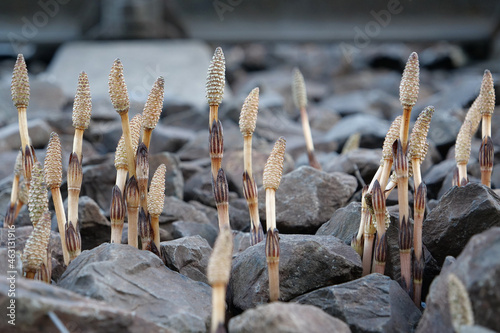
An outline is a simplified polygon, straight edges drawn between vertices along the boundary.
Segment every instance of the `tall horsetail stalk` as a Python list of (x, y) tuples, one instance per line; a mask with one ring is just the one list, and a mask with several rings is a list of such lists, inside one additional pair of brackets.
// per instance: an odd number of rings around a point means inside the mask
[(164, 92), (164, 81), (163, 77), (159, 77), (155, 82), (153, 86), (149, 95), (143, 111), (143, 126), (144, 132), (142, 140), (148, 149), (149, 149), (152, 131), (156, 126), (160, 118), (163, 106)]
[(126, 207), (124, 199), (121, 191), (117, 185), (114, 185), (112, 191), (112, 198), (110, 210), (111, 232), (111, 243), (121, 244), (122, 235), (125, 216), (126, 211)]
[(131, 176), (127, 182), (125, 189), (125, 196), (127, 205), (128, 227), (128, 245), (138, 248), (138, 226), (139, 213), (140, 197), (138, 185), (135, 176)]
[(425, 183), (421, 182), (415, 193), (414, 204), (414, 230), (413, 234), (414, 256), (415, 258), (413, 268), (413, 296), (414, 302), (419, 308), (421, 303), (421, 296), (423, 277), (423, 273), (425, 266), (423, 258), (422, 243), (422, 229), (425, 211), (426, 197), (426, 192), (427, 192)]
[[(128, 166), (127, 153), (124, 136), (122, 135), (117, 146), (115, 154), (115, 160), (114, 162), (117, 173), (116, 180), (116, 184), (124, 194), (124, 188), (127, 181)], [(132, 148), (134, 152), (133, 157), (135, 161), (135, 156), (138, 146), (142, 127), (143, 117), (141, 114), (136, 114), (130, 122), (130, 128), (132, 144)]]
[(293, 72), (293, 76), (292, 93), (295, 105), (300, 111), (303, 131), (306, 144), (306, 147), (310, 166), (319, 170), (321, 170), (321, 166), (317, 160), (315, 154), (313, 141), (307, 111), (307, 98), (306, 87), (303, 75), (298, 68), (295, 68)]
[(260, 220), (258, 209), (258, 195), (257, 188), (252, 171), (252, 138), (256, 125), (258, 111), (259, 95), (259, 88), (255, 87), (249, 94), (245, 100), (240, 113), (239, 126), (244, 139), (244, 161), (243, 188), (244, 196), (247, 202), (250, 216), (250, 234), (251, 245), (254, 245), (262, 241), (264, 236)]
[(481, 172), (481, 183), (491, 188), (491, 175), (493, 167), (493, 162), (494, 148), (491, 139), (491, 119), (495, 106), (495, 93), (493, 79), (490, 71), (486, 70), (483, 77), (480, 94), (480, 110), (482, 117), (482, 142), (479, 157)]
[[(365, 214), (364, 229), (364, 246), (362, 260), (362, 265), (363, 269), (362, 274), (364, 276), (370, 274), (372, 265), (372, 259), (374, 243), (376, 228), (372, 222), (373, 216), (372, 193), (368, 191), (367, 192), (364, 197), (366, 208)], [(375, 180), (373, 186), (379, 181)]]
[(387, 254), (387, 243), (385, 235), (386, 231), (386, 226), (385, 222), (386, 214), (386, 200), (384, 194), (378, 181), (375, 181), (373, 189), (372, 203), (374, 214), (376, 221), (377, 239), (375, 255), (375, 272), (377, 273), (384, 274)]
[(381, 188), (384, 190), (388, 182), (392, 167), (393, 161), (392, 146), (395, 140), (397, 140), (400, 134), (400, 130), (401, 126), (402, 116), (399, 116), (394, 119), (388, 131), (384, 140), (382, 151), (382, 158), (381, 162), (382, 170), (379, 183)]
[[(27, 112), (27, 108), (29, 104), (30, 96), (30, 87), (27, 67), (24, 58), (22, 54), (18, 54), (16, 62), (14, 66), (11, 84), (11, 95), (14, 106), (17, 108), (18, 114), (19, 129), (21, 141), (21, 147), (24, 156), (26, 148), (30, 146), (30, 141), (28, 131)], [(31, 176), (25, 173), (25, 178), (29, 183)]]
[(226, 291), (230, 276), (231, 271), (231, 267), (233, 247), (233, 236), (231, 230), (225, 226), (220, 231), (215, 243), (212, 254), (209, 259), (207, 270), (207, 277), (212, 289), (212, 307), (211, 330), (212, 333), (219, 332), (220, 327), (223, 327), (225, 322), (226, 302)]
[(220, 168), (213, 184), (213, 192), (216, 205), (217, 209), (218, 216), (219, 230), (222, 230), (224, 228), (230, 228), (229, 212), (228, 195), (228, 185), (226, 177), (224, 170)]
[(266, 223), (267, 227), (266, 248), (266, 258), (268, 266), (269, 285), (270, 301), (277, 301), (280, 295), (279, 286), (279, 238), (278, 231), (276, 227), (276, 220), (275, 197), (276, 192), (279, 187), (283, 171), (284, 156), (286, 147), (286, 140), (281, 136), (276, 142), (266, 163), (264, 168), (263, 179), (263, 183), (266, 193)]
[(160, 238), (159, 217), (163, 211), (165, 195), (165, 178), (166, 168), (165, 164), (161, 164), (156, 170), (152, 178), (151, 184), (149, 189), (147, 202), (148, 206), (148, 211), (151, 216), (151, 224), (154, 234), (154, 242), (157, 248), (160, 249)]
[(128, 113), (130, 106), (129, 98), (126, 84), (124, 79), (123, 70), (123, 66), (119, 58), (114, 61), (114, 62), (109, 75), (109, 95), (114, 108), (121, 118), (122, 130), (125, 143), (128, 168), (129, 176), (135, 176), (135, 165), (134, 154), (129, 121), (129, 115)]
[(82, 164), (82, 143), (84, 131), (89, 127), (92, 108), (90, 91), (88, 77), (85, 72), (81, 72), (79, 76), (77, 90), (74, 101), (73, 108), (72, 119), (75, 130), (73, 144), (73, 152), (77, 154), (79, 160)]
[(413, 52), (409, 57), (403, 73), (400, 85), (400, 101), (403, 107), (403, 114), (401, 123), (400, 138), (403, 151), (406, 154), (408, 142), (410, 117), (413, 107), (416, 103), (419, 91), (419, 62), (417, 53)]
[(11, 194), (9, 206), (8, 206), (6, 215), (5, 216), (4, 223), (3, 227), (6, 228), (13, 225), (16, 217), (16, 211), (18, 199), (19, 192), (20, 178), (23, 171), (22, 164), (22, 153), (20, 150), (16, 158), (14, 169), (14, 178), (13, 178)]
[[(71, 153), (69, 160), (69, 164), (67, 176), (68, 196), (68, 219), (67, 224), (71, 224), (71, 228), (65, 226), (66, 236), (65, 234), (68, 251), (70, 255), (70, 261), (80, 254), (81, 250), (81, 240), (78, 218), (78, 204), (82, 181), (83, 176), (81, 164), (76, 153)], [(74, 248), (70, 249), (69, 243)], [(72, 238), (68, 240), (68, 234)]]
[(206, 97), (210, 108), (209, 121), (209, 131), (213, 123), (213, 122), (218, 120), (218, 112), (219, 106), (222, 101), (224, 92), (225, 82), (225, 60), (223, 52), (221, 48), (217, 47), (215, 51), (212, 59), (209, 66), (207, 75), (206, 84)]
[(213, 122), (211, 130), (209, 134), (209, 152), (211, 160), (211, 168), (212, 178), (215, 182), (218, 172), (222, 165), (223, 151), (223, 130), (222, 123), (218, 120)]
[(434, 106), (428, 106), (419, 114), (412, 131), (410, 138), (410, 142), (408, 150), (408, 157), (411, 161), (411, 165), (413, 172), (414, 184), (414, 188), (417, 189), (422, 181), (420, 166), (425, 158), (428, 149), (427, 136), (429, 130), (430, 124), (434, 110)]
[(140, 143), (137, 150), (135, 162), (136, 164), (135, 171), (136, 169), (136, 177), (139, 190), (140, 198), (140, 207), (147, 213), (147, 194), (148, 190), (149, 170), (149, 155), (148, 150), (144, 143)]
[[(42, 265), (48, 266), (47, 250), (50, 238), (50, 233), (51, 217), (47, 208), (40, 217), (25, 245), (22, 257), (23, 267), (23, 271), (26, 278), (30, 279), (34, 279), (37, 274), (42, 269)], [(48, 281), (44, 279), (46, 283), (50, 283), (50, 276)]]
[(58, 230), (61, 238), (61, 244), (65, 266), (69, 264), (69, 254), (66, 246), (65, 233), (66, 216), (60, 189), (62, 182), (62, 150), (59, 136), (54, 132), (52, 132), (47, 149), (44, 163), (45, 177), (45, 182), (52, 194), (52, 199), (55, 209), (58, 226)]

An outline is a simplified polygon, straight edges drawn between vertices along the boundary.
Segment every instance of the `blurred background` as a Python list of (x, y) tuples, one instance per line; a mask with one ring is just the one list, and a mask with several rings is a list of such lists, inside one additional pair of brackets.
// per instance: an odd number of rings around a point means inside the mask
[[(402, 111), (399, 102), (399, 83), (406, 60), (412, 51), (418, 52), (421, 66), (421, 83), (419, 99), (413, 118), (428, 104), (437, 107), (430, 133), (431, 148), (428, 168), (453, 155), (452, 147), (466, 111), (478, 93), (483, 72), (488, 67), (496, 79), (500, 69), (500, 2), (492, 0), (476, 1), (387, 0), (334, 2), (322, 1), (162, 0), (20, 0), (0, 2), (0, 152), (11, 165), (18, 146), (17, 121), (10, 97), (10, 78), (17, 53), (23, 53), (28, 64), (32, 94), (28, 113), (33, 144), (43, 153), (50, 131), (72, 135), (71, 110), (79, 72), (86, 71), (89, 77), (93, 101), (92, 125), (86, 134), (88, 158), (114, 152), (121, 128), (108, 98), (107, 78), (114, 58), (122, 59), (132, 105), (131, 114), (141, 112), (151, 86), (158, 76), (165, 76), (165, 103), (162, 121), (164, 139), (175, 137), (175, 144), (157, 144), (155, 149), (176, 152), (182, 161), (193, 160), (201, 152), (185, 147), (197, 139), (196, 132), (206, 129), (205, 76), (215, 47), (222, 46), (226, 59), (227, 88), (220, 112), (227, 133), (235, 132), (235, 147), (241, 145), (237, 129), (239, 113), (243, 100), (254, 87), (260, 87), (260, 132), (256, 134), (255, 144), (266, 147), (281, 134), (290, 137), (289, 151), (296, 166), (306, 162), (298, 112), (291, 100), (291, 77), (294, 66), (300, 68), (306, 80), (309, 102), (309, 116), (319, 157), (327, 170), (333, 154), (340, 153), (347, 139), (356, 133), (361, 133), (359, 148), (380, 148), (389, 123)], [(0, 179), (12, 173), (9, 166), (0, 170)], [(493, 142), (500, 142), (500, 131), (494, 131)], [(361, 174), (368, 179), (373, 170), (369, 170)], [(206, 140), (204, 132), (199, 142)]]

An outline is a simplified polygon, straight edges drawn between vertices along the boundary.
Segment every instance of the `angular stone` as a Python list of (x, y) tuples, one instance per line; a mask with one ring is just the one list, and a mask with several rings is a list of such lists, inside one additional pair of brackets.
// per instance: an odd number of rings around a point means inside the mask
[(162, 228), (168, 231), (174, 239), (185, 237), (198, 235), (207, 240), (207, 241), (212, 247), (217, 237), (218, 231), (215, 227), (210, 224), (206, 223), (202, 223), (182, 221), (176, 221)]
[(340, 239), (349, 246), (353, 235), (356, 235), (359, 229), (361, 210), (361, 203), (357, 202), (351, 202), (350, 204), (335, 211), (329, 221), (325, 223), (317, 230), (316, 235), (326, 235), (333, 236)]
[(233, 230), (233, 254), (235, 255), (240, 253), (244, 251), (249, 247), (251, 246), (250, 241), (250, 237), (251, 237), (249, 232), (243, 232), (235, 230)]
[(441, 188), (445, 179), (448, 175), (452, 175), (456, 167), (456, 162), (453, 158), (453, 160), (445, 160), (431, 167), (423, 176), (423, 181), (427, 187), (427, 194), (429, 199), (437, 199)]
[(384, 275), (374, 273), (353, 281), (333, 286), (325, 287), (300, 296), (292, 300), (297, 303), (313, 305), (321, 309), (330, 315), (346, 322), (353, 332), (410, 332), (414, 330), (422, 314), (405, 291), (401, 288), (397, 282)]
[[(51, 129), (47, 122), (41, 119), (34, 119), (29, 121), (28, 122), (28, 126), (29, 136), (31, 140), (33, 147), (38, 149), (43, 148), (47, 145), (50, 137)], [(0, 129), (0, 151), (4, 151), (15, 150), (16, 152), (20, 149), (21, 145), (21, 141), (19, 133), (19, 126), (17, 122), (6, 126)]]
[[(286, 301), (312, 290), (331, 285), (346, 282), (360, 277), (362, 271), (360, 258), (351, 247), (344, 244), (337, 238), (328, 236), (298, 235), (282, 235), (280, 237), (280, 300)], [(228, 290), (232, 304), (237, 309), (244, 310), (269, 301), (267, 264), (265, 254), (265, 241), (264, 241), (246, 249), (233, 259), (231, 279), (229, 283)]]
[(500, 327), (500, 318), (497, 313), (500, 306), (500, 290), (499, 286), (500, 266), (498, 259), (500, 255), (500, 227), (493, 227), (471, 238), (455, 262), (443, 268), (440, 275), (433, 281), (429, 294), (426, 299), (427, 305), (416, 332), (422, 332), (436, 331), (445, 333), (453, 331), (449, 312), (448, 291), (448, 280), (451, 273), (455, 274), (465, 286), (471, 301), (475, 324), (480, 325), (495, 331)]
[[(37, 281), (18, 278), (16, 282), (16, 317), (15, 326), (8, 324), (7, 319), (0, 321), (0, 330), (6, 333), (15, 332), (38, 333), (47, 332), (47, 330), (58, 331), (54, 323), (47, 314), (51, 313), (55, 314), (69, 332), (110, 332), (119, 331), (125, 333), (153, 332), (170, 333), (175, 332), (158, 325), (152, 320), (139, 316), (133, 311), (126, 310), (115, 305), (88, 298), (56, 286)], [(7, 292), (9, 288), (7, 279), (5, 277), (0, 280), (0, 303), (3, 308), (7, 307), (12, 298), (8, 296)]]
[(184, 332), (205, 332), (209, 326), (211, 309), (211, 290), (209, 286), (203, 283), (193, 281), (178, 273), (168, 269), (160, 258), (148, 251), (139, 250), (127, 245), (117, 244), (104, 244), (92, 250), (85, 251), (72, 262), (58, 283), (60, 287), (97, 300), (103, 300), (125, 311), (134, 311), (137, 316), (167, 328)]
[(470, 183), (464, 187), (455, 187), (444, 195), (441, 199), (437, 207), (430, 212), (423, 224), (423, 242), (441, 265), (447, 255), (458, 256), (472, 236), (482, 232), (494, 226), (500, 226), (500, 198), (490, 189), (485, 186), (474, 183)]
[(164, 200), (164, 208), (162, 213), (159, 218), (161, 228), (165, 224), (181, 220), (191, 222), (195, 222), (203, 224), (209, 224), (210, 222), (205, 213), (195, 207), (191, 204), (185, 202), (176, 197), (172, 196), (166, 196)]
[(188, 129), (162, 125), (163, 124), (158, 124), (155, 129), (152, 133), (150, 152), (153, 154), (164, 152), (176, 152), (182, 148), (185, 144), (194, 139), (195, 136), (195, 132)]
[(164, 261), (167, 267), (184, 275), (192, 279), (193, 280), (203, 282), (208, 284), (208, 280), (206, 274), (206, 269), (208, 265), (208, 260), (211, 254), (212, 250), (207, 241), (199, 235), (176, 239), (171, 241), (163, 242), (160, 245), (162, 258)]
[(324, 171), (331, 173), (332, 172), (342, 172), (354, 175), (356, 168), (360, 173), (365, 182), (369, 183), (375, 174), (380, 165), (380, 161), (382, 156), (381, 149), (372, 149), (360, 148), (355, 150), (347, 152), (346, 154), (342, 154), (329, 160), (324, 166)]
[(253, 309), (249, 309), (240, 315), (232, 318), (229, 323), (229, 331), (233, 333), (262, 332), (272, 333), (285, 332), (291, 333), (316, 332), (332, 332), (347, 333), (351, 332), (348, 326), (342, 321), (327, 314), (316, 307), (313, 306), (291, 303), (274, 302), (270, 304), (261, 305)]
[[(345, 205), (356, 189), (357, 183), (356, 179), (352, 176), (342, 173), (336, 173), (330, 174), (318, 170), (308, 166), (304, 166), (284, 176), (276, 193), (276, 217), (277, 227), (280, 232), (287, 233), (310, 233), (314, 232), (331, 217), (335, 210)], [(265, 220), (265, 189), (260, 187), (259, 194), (259, 203), (260, 217), (263, 224)]]

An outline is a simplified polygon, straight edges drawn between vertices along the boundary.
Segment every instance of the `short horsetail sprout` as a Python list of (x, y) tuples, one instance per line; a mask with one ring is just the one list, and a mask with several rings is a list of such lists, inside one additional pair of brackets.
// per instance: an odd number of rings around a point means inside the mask
[(276, 229), (275, 193), (279, 187), (283, 171), (284, 157), (286, 146), (286, 141), (284, 137), (280, 137), (276, 142), (265, 165), (263, 175), (263, 183), (266, 193), (266, 227), (268, 231)]
[(138, 185), (134, 175), (127, 182), (125, 190), (125, 194), (127, 206), (128, 224), (128, 244), (138, 249), (138, 224), (139, 212), (138, 208), (140, 204), (140, 195)]
[(373, 217), (372, 216), (373, 211), (372, 200), (372, 194), (368, 191), (364, 197), (366, 208), (364, 227), (364, 246), (362, 260), (363, 271), (362, 274), (364, 276), (370, 274), (371, 270), (372, 263), (372, 259), (374, 240), (376, 228), (372, 222)]
[(82, 147), (83, 133), (89, 127), (92, 108), (90, 91), (88, 77), (85, 72), (81, 72), (79, 77), (77, 90), (74, 101), (72, 119), (75, 130), (73, 145), (73, 150), (77, 155), (81, 164), (82, 162)]
[(413, 106), (416, 104), (419, 91), (419, 62), (417, 53), (413, 52), (409, 57), (403, 73), (400, 85), (400, 101), (403, 107), (403, 115), (401, 124), (400, 137), (403, 152), (406, 153), (407, 149), (409, 130), (410, 117)]
[(412, 162), (413, 173), (414, 183), (414, 189), (418, 188), (421, 182), (421, 175), (420, 166), (422, 162), (425, 158), (428, 149), (427, 136), (429, 130), (430, 124), (434, 110), (434, 106), (428, 106), (420, 113), (416, 121), (414, 126), (410, 137), (410, 141), (408, 149), (408, 157)]
[(211, 168), (212, 176), (213, 180), (216, 180), (217, 174), (219, 169), (221, 168), (223, 155), (223, 128), (221, 122), (218, 120), (213, 122), (209, 137), (209, 146), (211, 162)]
[(224, 92), (225, 82), (225, 60), (223, 52), (221, 48), (217, 47), (215, 51), (211, 62), (208, 69), (206, 84), (206, 96), (208, 103), (210, 107), (209, 124), (209, 130), (212, 125), (214, 120), (217, 121), (218, 119), (218, 110), (219, 106), (222, 101)]
[(424, 265), (422, 247), (422, 229), (426, 203), (426, 185), (422, 182), (418, 187), (415, 194), (414, 203), (414, 221), (413, 242), (415, 259), (413, 273), (414, 273), (413, 280), (414, 291), (413, 296), (414, 301), (417, 306), (420, 307), (421, 299), (422, 281)]
[(372, 204), (376, 222), (377, 236), (376, 250), (375, 257), (375, 272), (377, 273), (384, 274), (385, 268), (385, 261), (387, 249), (383, 247), (387, 246), (385, 238), (386, 227), (385, 220), (386, 206), (384, 193), (383, 192), (378, 181), (375, 181), (373, 189), (372, 200)]
[(69, 163), (67, 175), (68, 193), (68, 222), (72, 224), (75, 231), (77, 229), (78, 219), (78, 204), (82, 181), (83, 175), (82, 171), (82, 167), (76, 154), (77, 153), (72, 153), (69, 159)]
[(491, 176), (493, 168), (494, 154), (494, 148), (493, 143), (490, 136), (488, 136), (483, 138), (479, 154), (479, 160), (481, 175), (481, 183), (486, 186), (491, 187)]
[(23, 171), (22, 164), (22, 153), (20, 150), (16, 158), (14, 169), (14, 177), (12, 185), (10, 203), (8, 207), (4, 222), (4, 228), (14, 225), (15, 217), (16, 204), (18, 199), (19, 187), (20, 178)]
[(491, 117), (494, 111), (495, 105), (495, 92), (493, 79), (490, 70), (485, 70), (481, 86), (480, 95), (480, 110), (482, 117), (482, 138), (490, 136), (491, 138)]
[(266, 257), (268, 269), (269, 287), (269, 298), (271, 302), (278, 301), (280, 296), (279, 281), (279, 261), (280, 255), (279, 236), (278, 229), (274, 228), (275, 229), (269, 229), (267, 233), (265, 246), (266, 252)]
[(156, 248), (156, 245), (154, 243), (154, 233), (151, 226), (151, 217), (144, 209), (140, 208), (138, 222), (139, 236), (141, 239), (142, 246), (142, 250), (148, 250), (148, 245), (152, 250), (152, 247)]
[(144, 130), (143, 141), (148, 149), (149, 149), (152, 131), (156, 126), (160, 118), (163, 106), (164, 92), (164, 79), (160, 76), (155, 82), (148, 97), (147, 101), (143, 110), (143, 126)]
[[(124, 192), (124, 188), (127, 178), (128, 166), (127, 153), (124, 136), (122, 135), (117, 146), (115, 154), (115, 167), (117, 171), (116, 183), (122, 192)], [(139, 142), (142, 127), (143, 117), (141, 114), (136, 114), (132, 119), (129, 124), (130, 128), (132, 143), (132, 147), (134, 154), (134, 162), (135, 160), (135, 155)]]
[(306, 106), (307, 108), (307, 96), (305, 82), (302, 74), (298, 68), (295, 68), (293, 74), (292, 93), (295, 105), (300, 111), (303, 131), (306, 144), (306, 147), (309, 161), (309, 165), (314, 168), (321, 170), (321, 166), (317, 160), (314, 152), (314, 148), (312, 136)]
[(27, 67), (23, 55), (19, 53), (14, 67), (11, 84), (11, 95), (14, 106), (17, 108), (18, 114), (19, 129), (21, 140), (21, 145), (23, 149), (30, 144), (27, 120), (27, 108), (29, 104), (30, 96), (30, 87)]
[(76, 258), (81, 252), (81, 237), (79, 223), (75, 228), (73, 224), (68, 221), (65, 226), (65, 233), (66, 245), (69, 254), (70, 262)]
[(218, 172), (217, 176), (214, 182), (213, 191), (215, 201), (217, 209), (218, 214), (219, 230), (222, 230), (222, 228), (230, 228), (229, 214), (228, 195), (228, 185), (226, 177), (224, 170), (221, 167)]
[(26, 243), (23, 253), (22, 259), (23, 265), (23, 269), (25, 277), (30, 279), (34, 279), (36, 274), (40, 269), (43, 263), (47, 264), (47, 250), (50, 238), (51, 217), (47, 208), (42, 214), (38, 223), (34, 227), (32, 232)]
[(392, 146), (394, 142), (398, 139), (400, 134), (401, 122), (402, 116), (399, 116), (394, 119), (388, 131), (384, 140), (382, 152), (382, 156), (381, 165), (383, 169), (380, 178), (380, 186), (383, 190), (386, 187), (391, 171), (393, 163)]
[(114, 184), (112, 191), (112, 198), (110, 210), (111, 232), (111, 243), (116, 243), (121, 244), (122, 235), (125, 216), (126, 206), (121, 192), (118, 186)]
[(363, 237), (366, 219), (366, 215), (369, 214), (365, 199), (366, 194), (368, 189), (368, 185), (365, 185), (362, 190), (361, 198), (361, 215), (359, 228), (357, 234), (353, 237), (351, 241), (351, 245), (359, 255), (362, 259), (363, 256), (364, 238)]
[(124, 78), (123, 71), (123, 66), (120, 60), (116, 59), (111, 69), (109, 77), (109, 95), (114, 108), (119, 114), (121, 118), (122, 130), (125, 143), (128, 168), (130, 176), (135, 175), (135, 168), (134, 153), (131, 136), (128, 112), (130, 105), (127, 88)]
[(148, 150), (144, 143), (140, 143), (137, 150), (136, 157), (136, 177), (138, 185), (140, 196), (140, 207), (147, 211), (147, 195), (149, 175), (149, 157)]
[(239, 127), (244, 139), (244, 171), (248, 173), (248, 175), (252, 176), (252, 138), (256, 125), (258, 111), (259, 97), (259, 88), (255, 87), (249, 94), (246, 98), (242, 107), (239, 120)]
[(61, 243), (65, 265), (69, 265), (69, 254), (66, 247), (65, 234), (66, 215), (63, 204), (60, 188), (62, 181), (62, 151), (59, 136), (54, 132), (52, 132), (47, 149), (44, 163), (45, 177), (45, 181), (52, 194), (52, 199), (55, 209), (58, 225), (58, 229), (61, 239)]
[(468, 292), (466, 288), (460, 279), (454, 274), (450, 273), (448, 277), (448, 303), (450, 306), (450, 316), (451, 322), (455, 332), (461, 332), (461, 328), (464, 326), (470, 326), (474, 325), (474, 316), (471, 301)]
[(226, 301), (226, 289), (230, 278), (233, 246), (233, 235), (229, 228), (222, 228), (220, 231), (215, 243), (212, 254), (210, 257), (207, 268), (207, 277), (209, 282), (212, 287), (212, 309), (211, 332), (217, 332), (218, 327), (223, 326), (225, 321)]
[(246, 170), (243, 174), (243, 190), (245, 199), (246, 199), (249, 210), (250, 220), (250, 244), (254, 245), (262, 241), (264, 236), (262, 226), (260, 222), (258, 207), (258, 196), (257, 187), (255, 181)]
[(160, 238), (159, 221), (159, 217), (163, 211), (165, 195), (165, 178), (166, 168), (165, 164), (161, 164), (157, 169), (154, 174), (152, 178), (151, 183), (148, 194), (148, 198), (147, 203), (148, 207), (148, 211), (151, 216), (151, 223), (154, 234), (154, 242), (157, 248), (160, 249)]
[(44, 172), (40, 163), (38, 162), (33, 165), (32, 182), (29, 192), (28, 207), (30, 219), (34, 227), (36, 226), (45, 211), (48, 210), (48, 198), (47, 187), (44, 181)]
[(455, 148), (455, 158), (459, 173), (459, 185), (464, 186), (463, 181), (468, 179), (467, 174), (467, 164), (469, 160), (471, 150), (472, 126), (471, 121), (465, 120), (461, 127), (457, 136)]

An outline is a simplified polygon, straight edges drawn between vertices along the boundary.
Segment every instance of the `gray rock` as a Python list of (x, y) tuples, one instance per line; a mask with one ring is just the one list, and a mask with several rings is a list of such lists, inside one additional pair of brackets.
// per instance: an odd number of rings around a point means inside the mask
[(462, 251), (466, 244), (473, 235), (480, 233), (494, 226), (500, 226), (500, 198), (490, 189), (482, 185), (473, 183), (469, 183), (466, 187), (455, 187), (445, 194), (441, 199), (437, 207), (430, 212), (423, 224), (423, 242), (441, 265), (447, 255), (457, 256)]
[(456, 261), (443, 269), (441, 273), (433, 282), (426, 300), (427, 305), (417, 329), (417, 332), (439, 331), (444, 333), (453, 331), (449, 312), (448, 293), (448, 278), (451, 273), (455, 274), (463, 283), (469, 295), (474, 315), (474, 323), (496, 331), (500, 326), (500, 318), (498, 310), (500, 306), (500, 288), (498, 287), (500, 272), (498, 261), (500, 254), (500, 227), (494, 227), (472, 237)]
[(374, 273), (350, 282), (318, 289), (291, 300), (303, 304), (313, 305), (321, 309), (330, 315), (346, 322), (353, 332), (410, 332), (414, 330), (422, 314), (405, 291), (400, 287), (398, 283), (383, 275)]
[(250, 233), (248, 232), (243, 232), (235, 230), (233, 230), (233, 254), (235, 255), (240, 253), (246, 250), (247, 248), (251, 246), (250, 241)]
[[(342, 173), (336, 173), (330, 174), (318, 170), (308, 166), (304, 166), (284, 176), (276, 193), (276, 217), (277, 227), (280, 232), (287, 233), (310, 233), (314, 232), (325, 222), (331, 217), (335, 210), (345, 205), (356, 189), (357, 183), (356, 179), (349, 175)], [(260, 217), (263, 224), (265, 220), (265, 188), (259, 188), (259, 203)]]
[[(9, 325), (7, 319), (0, 321), (0, 331), (7, 333), (14, 332), (41, 333), (50, 330), (55, 331), (56, 327), (47, 313), (54, 313), (62, 322), (68, 331), (91, 332), (101, 333), (118, 331), (126, 333), (138, 333), (146, 331), (150, 332), (173, 333), (174, 331), (160, 326), (153, 320), (138, 316), (135, 312), (123, 309), (118, 305), (114, 305), (85, 297), (64, 289), (38, 281), (17, 278), (16, 283), (16, 317), (15, 326)], [(0, 305), (6, 308), (12, 298), (8, 296), (8, 280), (4, 277), (0, 281)]]
[[(71, 99), (75, 94), (78, 75), (81, 70), (85, 70), (88, 74), (93, 98), (108, 98), (108, 76), (114, 60), (120, 58), (124, 67), (124, 73), (131, 101), (139, 102), (143, 105), (156, 78), (162, 75), (166, 80), (165, 99), (195, 106), (200, 109), (206, 106), (205, 91), (206, 74), (213, 52), (205, 43), (198, 41), (130, 41), (124, 42), (118, 41), (105, 44), (89, 41), (68, 43), (58, 50), (45, 74), (47, 80), (51, 80), (61, 86), (66, 96)], [(230, 99), (232, 95), (229, 88), (226, 84), (225, 99)], [(76, 65), (75, 59), (80, 59)]]
[(166, 126), (159, 123), (156, 127), (152, 134), (150, 150), (150, 153), (154, 154), (167, 151), (168, 152), (176, 152), (182, 148), (186, 144), (190, 141), (194, 139), (196, 135), (194, 131), (188, 129), (170, 126)]
[(343, 117), (340, 121), (336, 123), (334, 127), (326, 134), (325, 139), (331, 141), (336, 141), (341, 145), (353, 134), (357, 132), (361, 133), (361, 137), (360, 146), (367, 148), (380, 148), (383, 144), (388, 128), (389, 130), (390, 123), (372, 115), (358, 114), (360, 115), (355, 115)]
[(170, 196), (166, 196), (164, 200), (164, 208), (162, 213), (159, 218), (160, 226), (161, 228), (165, 224), (181, 220), (191, 222), (196, 222), (202, 224), (209, 224), (210, 222), (205, 213), (195, 207), (191, 204), (183, 201), (176, 197)]
[[(214, 198), (213, 194), (212, 183), (212, 175), (209, 167), (197, 172), (188, 179), (185, 184), (184, 189), (184, 196), (187, 201), (193, 200), (198, 201), (205, 205), (212, 207), (216, 207)], [(238, 196), (235, 192), (229, 191), (228, 197), (229, 201), (238, 198)], [(228, 184), (230, 189), (234, 187), (234, 185), (228, 176)], [(224, 157), (225, 160), (228, 157)]]
[(340, 239), (349, 246), (353, 235), (356, 235), (359, 229), (361, 210), (361, 203), (357, 202), (351, 202), (350, 204), (335, 211), (330, 220), (322, 225), (317, 231), (315, 235), (332, 236)]
[[(362, 271), (360, 258), (351, 247), (344, 244), (338, 239), (330, 236), (296, 235), (280, 235), (280, 300), (286, 301), (312, 290), (331, 285), (346, 282), (360, 277)], [(265, 254), (265, 242), (263, 241), (243, 251), (233, 259), (231, 279), (229, 283), (228, 290), (232, 304), (237, 309), (244, 310), (269, 301), (267, 265)]]
[(427, 172), (423, 174), (423, 181), (427, 187), (427, 194), (429, 199), (438, 199), (438, 194), (443, 184), (443, 182), (448, 175), (453, 174), (453, 172), (456, 167), (456, 160), (445, 160), (431, 167)]
[[(453, 116), (449, 114), (437, 112), (433, 116), (431, 126), (428, 135), (428, 140), (433, 142), (440, 150), (444, 150), (448, 148), (455, 143), (457, 135), (462, 124), (460, 120)], [(439, 110), (436, 106), (436, 110)]]
[(203, 282), (208, 284), (208, 280), (206, 275), (206, 271), (208, 264), (208, 260), (211, 254), (212, 250), (210, 246), (206, 240), (200, 236), (196, 235), (177, 239), (171, 241), (163, 242), (160, 245), (162, 258), (164, 261), (167, 267), (184, 275), (192, 279), (193, 280)]
[[(57, 281), (63, 273), (66, 268), (63, 257), (60, 235), (57, 232), (51, 231), (49, 243), (49, 247), (51, 251), (52, 261), (52, 280)], [(26, 226), (22, 227), (16, 226), (15, 231), (15, 249), (21, 254), (24, 250), (27, 241), (33, 230), (33, 226)], [(8, 243), (8, 229), (4, 228), (0, 228), (0, 246), (3, 248), (7, 248)], [(7, 266), (7, 257), (3, 256), (4, 260), (0, 264), (0, 272), (6, 272), (10, 270)], [(21, 265), (21, 261), (15, 264)]]
[(306, 332), (315, 333), (332, 332), (347, 333), (351, 331), (345, 323), (338, 319), (330, 316), (316, 307), (312, 306), (290, 303), (273, 302), (273, 303), (259, 306), (254, 309), (249, 309), (242, 314), (231, 319), (229, 323), (229, 332), (236, 333), (264, 332), (271, 333), (285, 332), (290, 333), (299, 333)]
[[(47, 122), (41, 119), (35, 119), (28, 121), (28, 128), (29, 134), (33, 147), (38, 148), (44, 148), (47, 144), (50, 137), (51, 129)], [(6, 151), (13, 150), (17, 151), (21, 146), (21, 141), (19, 131), (19, 125), (15, 122), (0, 129), (0, 151)]]
[(207, 240), (211, 247), (213, 246), (219, 230), (210, 224), (191, 222), (181, 221), (177, 221), (170, 224), (165, 229), (171, 234), (174, 239), (185, 237), (198, 235)]
[(369, 183), (375, 174), (380, 165), (380, 161), (382, 157), (381, 149), (372, 149), (361, 148), (347, 152), (346, 154), (342, 154), (329, 160), (324, 166), (324, 171), (329, 172), (342, 172), (354, 175), (356, 166), (362, 177), (365, 181), (365, 183)]
[(231, 200), (229, 203), (229, 214), (231, 229), (233, 230), (246, 231), (250, 231), (250, 217), (247, 203), (246, 199), (242, 198)]
[(104, 300), (125, 311), (134, 311), (137, 316), (161, 326), (184, 332), (205, 332), (209, 326), (211, 308), (210, 303), (211, 296), (210, 287), (203, 283), (193, 281), (180, 274), (165, 267), (163, 261), (151, 252), (139, 250), (127, 245), (117, 244), (104, 244), (92, 250), (82, 252), (68, 267), (58, 284), (61, 287), (87, 297), (97, 300)]

